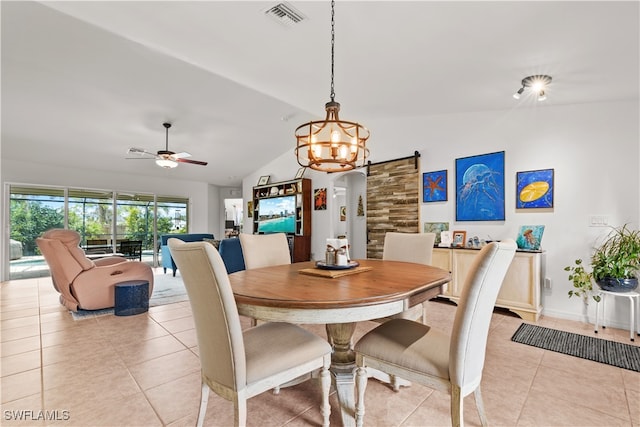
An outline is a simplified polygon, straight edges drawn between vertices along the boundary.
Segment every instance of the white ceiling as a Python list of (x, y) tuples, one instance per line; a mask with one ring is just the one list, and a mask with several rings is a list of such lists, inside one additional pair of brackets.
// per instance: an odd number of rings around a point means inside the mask
[[(270, 160), (290, 151), (295, 147), (294, 129), (300, 124), (322, 116), (330, 94), (330, 1), (288, 1), (306, 17), (302, 22), (288, 27), (263, 13), (278, 0), (266, 2), (244, 1), (207, 1), (1, 2), (2, 28), (2, 161), (13, 159), (91, 169), (201, 181), (224, 186), (239, 186), (242, 178)], [(372, 129), (371, 146), (375, 146), (376, 120), (443, 114), (532, 107), (534, 100), (511, 98), (523, 76), (544, 73), (554, 76), (546, 105), (553, 105), (639, 99), (639, 2), (613, 2), (351, 1), (336, 1), (335, 90), (343, 119), (358, 121)], [(126, 160), (128, 147), (141, 147), (153, 152), (165, 148), (164, 120), (174, 124), (169, 133), (169, 150), (190, 152), (194, 159), (210, 162), (206, 167), (182, 164), (174, 170), (162, 170), (150, 160)]]

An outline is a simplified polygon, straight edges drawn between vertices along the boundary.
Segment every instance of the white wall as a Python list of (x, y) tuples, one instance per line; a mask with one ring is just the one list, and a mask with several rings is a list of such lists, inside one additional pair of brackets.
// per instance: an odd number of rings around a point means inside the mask
[[(374, 162), (412, 155), (416, 149), (421, 153), (421, 172), (448, 169), (448, 202), (421, 204), (421, 221), (448, 221), (452, 229), (466, 230), (468, 235), (496, 239), (516, 237), (521, 225), (545, 224), (542, 247), (546, 252), (546, 275), (551, 281), (551, 289), (543, 289), (543, 314), (555, 317), (582, 319), (582, 303), (580, 299), (566, 297), (570, 287), (564, 267), (577, 258), (588, 259), (594, 241), (607, 232), (607, 228), (589, 227), (589, 215), (606, 215), (611, 225), (629, 224), (638, 229), (640, 220), (640, 200), (638, 196), (640, 147), (639, 112), (638, 100), (617, 102), (563, 106), (545, 105), (530, 109), (380, 120), (370, 123), (361, 118), (373, 133), (369, 144)], [(505, 150), (505, 180), (506, 220), (498, 222), (455, 222), (455, 158)], [(553, 168), (555, 175), (554, 209), (515, 211), (515, 172)], [(243, 181), (243, 198), (250, 200), (251, 190), (260, 175), (271, 174), (271, 182), (292, 179), (298, 167), (293, 154), (289, 151)], [(327, 211), (312, 211), (312, 259), (321, 259), (325, 238), (330, 235), (330, 213), (333, 208), (330, 204)], [(612, 326), (628, 327), (628, 308), (623, 300), (608, 305), (607, 317)], [(304, 176), (313, 179), (313, 188), (326, 187), (330, 195), (336, 174), (323, 174), (307, 170)], [(591, 303), (589, 309), (592, 322), (595, 304)]]
[[(421, 221), (449, 221), (452, 228), (465, 230), (472, 236), (500, 238), (515, 237), (521, 225), (543, 223), (546, 227), (541, 245), (547, 254), (546, 277), (550, 278), (552, 287), (543, 291), (543, 313), (549, 316), (582, 319), (582, 300), (566, 298), (571, 285), (563, 268), (577, 258), (589, 259), (592, 243), (608, 229), (588, 226), (588, 215), (607, 215), (612, 226), (628, 223), (638, 229), (640, 221), (640, 129), (638, 100), (632, 101), (564, 106), (547, 105), (532, 109), (379, 120), (364, 123), (372, 130), (370, 145), (373, 162), (408, 156), (417, 150), (421, 153), (421, 172), (445, 169), (449, 171), (448, 202), (421, 204)], [(191, 232), (210, 232), (219, 237), (223, 231), (224, 201), (228, 196), (239, 197), (237, 190), (220, 188), (203, 183), (75, 169), (71, 170), (24, 162), (2, 162), (1, 182), (26, 183), (143, 192), (188, 197), (191, 201)], [(455, 158), (505, 150), (506, 221), (498, 222), (455, 222)], [(515, 172), (548, 168), (555, 169), (555, 208), (545, 211), (535, 210), (515, 211)], [(243, 180), (242, 199), (251, 200), (252, 189), (261, 175), (271, 174), (271, 182), (293, 179), (299, 167), (293, 154), (294, 136), (291, 149)], [(335, 209), (329, 196), (327, 211), (312, 211), (312, 259), (322, 259), (326, 237), (331, 236), (331, 212)], [(608, 305), (607, 317), (612, 326), (628, 327), (628, 307), (621, 301)], [(340, 176), (307, 170), (304, 176), (312, 179), (312, 189), (324, 187), (332, 194), (333, 181)], [(356, 207), (351, 200), (347, 208), (355, 212)], [(595, 303), (588, 308), (592, 316)], [(8, 241), (5, 230), (3, 244)]]

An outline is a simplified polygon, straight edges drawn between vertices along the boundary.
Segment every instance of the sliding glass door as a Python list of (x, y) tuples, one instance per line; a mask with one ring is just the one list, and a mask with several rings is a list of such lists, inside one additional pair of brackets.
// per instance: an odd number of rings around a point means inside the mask
[(107, 191), (76, 189), (68, 189), (68, 228), (79, 232), (81, 236), (81, 245), (89, 253), (97, 254), (102, 253), (111, 253), (116, 252), (110, 242), (113, 230), (113, 192)]
[(88, 254), (97, 256), (114, 253), (122, 253), (133, 246), (141, 248), (139, 259), (153, 266), (159, 265), (159, 236), (163, 234), (188, 232), (189, 202), (187, 198), (138, 193), (118, 193), (107, 190), (26, 186), (9, 185), (10, 203), (10, 280), (48, 275), (48, 269), (34, 241), (44, 232), (53, 228), (67, 228), (77, 231), (81, 237), (80, 245)]

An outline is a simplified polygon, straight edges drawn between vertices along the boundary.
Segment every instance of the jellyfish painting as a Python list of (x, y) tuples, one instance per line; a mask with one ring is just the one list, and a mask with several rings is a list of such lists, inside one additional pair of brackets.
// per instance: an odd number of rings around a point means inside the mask
[(539, 250), (543, 234), (545, 227), (544, 225), (524, 225), (526, 226), (521, 226), (516, 242), (519, 249), (524, 250)]
[(456, 221), (492, 221), (505, 219), (504, 192), (504, 152), (499, 152), (478, 156), (456, 159)]

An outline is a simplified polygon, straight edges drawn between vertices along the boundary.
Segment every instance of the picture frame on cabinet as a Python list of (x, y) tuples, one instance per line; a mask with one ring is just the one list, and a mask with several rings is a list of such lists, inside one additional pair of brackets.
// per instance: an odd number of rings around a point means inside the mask
[(305, 167), (302, 167), (297, 170), (299, 171), (297, 171), (294, 179), (298, 179), (302, 178), (306, 169)]
[(449, 231), (449, 222), (425, 222), (423, 228), (423, 233), (435, 233), (436, 237), (435, 239), (434, 246), (439, 246), (442, 241), (442, 231)]
[(530, 209), (553, 208), (554, 204), (554, 169), (539, 169), (541, 170), (521, 171), (516, 173), (516, 209)]
[(269, 183), (270, 175), (265, 175), (267, 176), (262, 176), (260, 177), (257, 185), (259, 186), (268, 184)]
[(466, 231), (462, 231), (458, 230), (459, 231), (453, 231), (453, 241), (451, 246), (454, 247), (459, 248), (463, 248), (465, 247), (466, 237)]
[(451, 247), (453, 242), (453, 232), (451, 231), (443, 230), (441, 233), (441, 241), (438, 245), (438, 247)]
[(537, 251), (540, 250), (542, 237), (545, 227), (544, 225), (524, 225), (520, 227), (520, 229), (516, 241), (519, 250)]

